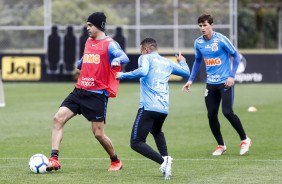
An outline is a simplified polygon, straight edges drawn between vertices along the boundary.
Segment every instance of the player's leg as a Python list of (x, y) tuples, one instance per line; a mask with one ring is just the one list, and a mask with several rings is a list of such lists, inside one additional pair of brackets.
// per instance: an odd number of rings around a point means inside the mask
[(162, 127), (165, 120), (167, 116), (167, 114), (164, 114), (156, 112), (152, 112), (152, 116), (154, 117), (154, 122), (150, 132), (153, 136), (158, 149), (164, 160), (160, 167), (161, 172), (164, 174), (165, 180), (171, 179), (170, 178), (172, 174), (172, 160), (171, 156), (168, 156), (167, 146), (165, 137), (163, 132), (162, 131)]
[(251, 144), (251, 140), (247, 137), (241, 122), (238, 116), (233, 112), (234, 94), (234, 86), (229, 88), (225, 88), (223, 85), (221, 89), (222, 103), (222, 111), (224, 115), (228, 120), (239, 135), (241, 140), (241, 149), (240, 153), (241, 155), (245, 155), (249, 150), (249, 148)]
[(56, 170), (60, 169), (61, 166), (58, 159), (59, 154), (59, 150), (60, 144), (62, 140), (63, 136), (63, 129), (66, 122), (75, 115), (71, 110), (66, 107), (62, 106), (64, 107), (60, 107), (58, 111), (55, 115), (53, 119), (52, 136), (52, 144), (51, 157), (49, 158), (49, 162), (47, 167), (46, 170), (49, 171)]
[(60, 164), (58, 160), (60, 143), (61, 143), (63, 136), (63, 129), (66, 122), (78, 113), (80, 113), (79, 109), (79, 105), (75, 102), (77, 102), (79, 98), (79, 96), (77, 93), (77, 89), (74, 89), (67, 97), (62, 103), (59, 109), (55, 115), (53, 119), (52, 136), (52, 145), (51, 156), (49, 159), (49, 163), (47, 167), (47, 171), (52, 171), (53, 169), (57, 170), (60, 169)]
[(163, 132), (162, 131), (162, 127), (165, 120), (167, 116), (167, 114), (157, 113), (156, 111), (155, 116), (156, 116), (155, 119), (154, 123), (150, 132), (153, 136), (157, 147), (159, 151), (162, 156), (168, 156), (167, 146), (165, 137)]
[(108, 97), (103, 94), (94, 93), (86, 91), (83, 91), (83, 96), (81, 100), (82, 107), (81, 108), (82, 115), (87, 119), (92, 122), (92, 131), (95, 137), (103, 147), (110, 157), (111, 161), (111, 166), (108, 171), (114, 171), (122, 169), (122, 163), (118, 158), (116, 154), (111, 140), (105, 133), (105, 126), (106, 116)]
[(205, 102), (208, 113), (208, 116), (210, 128), (219, 146), (220, 145), (224, 145), (224, 143), (220, 129), (220, 124), (218, 118), (218, 112), (220, 104), (220, 101), (221, 99), (219, 91), (217, 89), (217, 85), (213, 85), (207, 84), (207, 86), (205, 96)]
[(224, 143), (222, 135), (220, 129), (220, 124), (218, 118), (218, 112), (220, 104), (221, 96), (220, 97), (220, 92), (218, 89), (219, 85), (215, 85), (207, 84), (205, 98), (206, 107), (208, 112), (208, 116), (210, 128), (218, 144), (218, 145), (213, 153), (214, 156), (221, 155), (225, 153), (226, 149), (225, 143)]
[(153, 125), (154, 119), (152, 119), (150, 111), (147, 111), (142, 108), (141, 107), (138, 111), (132, 130), (130, 144), (132, 149), (144, 156), (160, 164), (162, 164), (164, 160), (162, 156), (157, 152), (151, 148), (147, 143), (146, 145), (146, 139)]
[(59, 150), (59, 147), (63, 137), (63, 130), (65, 123), (75, 115), (71, 110), (66, 107), (60, 107), (58, 111), (55, 115), (53, 119), (52, 136), (52, 149), (55, 150)]
[(92, 125), (92, 127), (93, 133), (95, 137), (103, 147), (110, 157), (111, 161), (111, 166), (109, 169), (109, 171), (114, 171), (122, 169), (122, 163), (118, 158), (115, 152), (111, 139), (105, 134), (104, 129), (104, 125), (105, 127), (104, 121), (102, 122), (94, 122), (93, 120)]
[(246, 139), (246, 135), (241, 122), (239, 118), (233, 111), (234, 93), (234, 86), (229, 88), (225, 88), (223, 85), (221, 90), (222, 102), (222, 111), (224, 115), (232, 125), (239, 135), (241, 139), (242, 140)]

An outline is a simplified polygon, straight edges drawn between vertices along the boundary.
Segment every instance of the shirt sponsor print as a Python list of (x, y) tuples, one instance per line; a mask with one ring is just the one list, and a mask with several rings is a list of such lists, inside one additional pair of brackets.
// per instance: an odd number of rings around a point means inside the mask
[(83, 61), (83, 63), (90, 63), (99, 64), (100, 62), (100, 55), (96, 54), (84, 54)]
[(207, 59), (209, 58), (204, 58), (204, 59), (206, 66), (212, 66), (221, 65), (222, 63), (220, 58), (211, 58)]
[(95, 86), (95, 79), (93, 78), (86, 77), (82, 77), (81, 83), (80, 81), (81, 86), (89, 87), (90, 86)]
[(207, 80), (211, 82), (216, 82), (220, 81), (220, 75), (207, 75)]
[(163, 92), (166, 93), (167, 91), (167, 84), (164, 82), (162, 82), (158, 79), (154, 79), (153, 84), (153, 89), (159, 92)]

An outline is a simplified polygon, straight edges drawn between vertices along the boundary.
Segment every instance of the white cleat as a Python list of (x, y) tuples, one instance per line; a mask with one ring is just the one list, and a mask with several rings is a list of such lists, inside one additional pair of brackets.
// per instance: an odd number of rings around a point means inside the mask
[(159, 168), (164, 176), (165, 174), (165, 173), (167, 162), (167, 157), (169, 156), (165, 156), (163, 157), (164, 161), (161, 165), (161, 167)]
[(169, 156), (165, 156), (163, 157), (164, 161), (161, 165), (160, 169), (164, 176), (164, 178), (165, 180), (169, 180), (172, 174), (172, 160), (174, 159)]
[(227, 148), (226, 145), (218, 145), (215, 150), (212, 154), (214, 156), (218, 156), (222, 155), (226, 152)]
[(240, 148), (240, 155), (242, 156), (248, 154), (250, 146), (251, 146), (252, 142), (250, 138), (248, 136), (245, 140), (241, 141), (240, 146), (241, 150)]

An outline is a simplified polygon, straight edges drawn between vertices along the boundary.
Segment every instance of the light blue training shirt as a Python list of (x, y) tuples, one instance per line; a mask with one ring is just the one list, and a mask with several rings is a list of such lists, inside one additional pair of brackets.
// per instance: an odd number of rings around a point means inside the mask
[(166, 58), (161, 56), (157, 52), (153, 52), (149, 54), (141, 55), (138, 60), (138, 68), (134, 71), (123, 73), (121, 74), (120, 79), (126, 79), (140, 78), (140, 99), (139, 108), (144, 108), (145, 110), (158, 112), (168, 114), (169, 106), (169, 90), (168, 81), (171, 74), (173, 74), (185, 77), (189, 77), (190, 71), (188, 66), (185, 60), (179, 62), (178, 64)]
[[(206, 40), (203, 36), (198, 37), (194, 42), (195, 56), (195, 62), (194, 62), (191, 75), (189, 79), (191, 81), (193, 81), (200, 67), (202, 61), (204, 61), (206, 65), (207, 80), (205, 81), (209, 84), (218, 84), (225, 83), (226, 79), (230, 77), (234, 78), (239, 64), (240, 58), (239, 54), (227, 37), (217, 32), (213, 32), (212, 38), (210, 40)], [(230, 55), (232, 55), (234, 59), (233, 60), (233, 65), (231, 65)]]

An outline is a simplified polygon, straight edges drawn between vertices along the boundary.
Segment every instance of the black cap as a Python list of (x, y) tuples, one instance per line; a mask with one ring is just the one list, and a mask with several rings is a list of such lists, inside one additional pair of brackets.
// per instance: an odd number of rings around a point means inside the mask
[(92, 14), (88, 17), (87, 22), (90, 22), (91, 23), (96, 27), (102, 31), (106, 30), (105, 29), (106, 23), (106, 17), (104, 13), (102, 12), (96, 12)]

